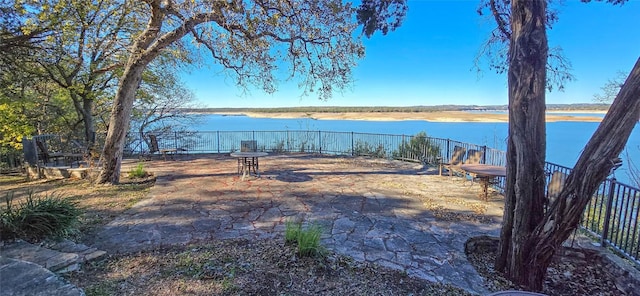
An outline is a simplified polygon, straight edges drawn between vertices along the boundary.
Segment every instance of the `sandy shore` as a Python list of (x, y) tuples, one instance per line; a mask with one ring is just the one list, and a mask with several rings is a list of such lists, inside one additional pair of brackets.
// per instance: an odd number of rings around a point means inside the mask
[[(257, 118), (310, 118), (320, 120), (352, 120), (385, 121), (420, 120), (434, 122), (508, 122), (508, 118), (507, 114), (497, 114), (459, 111), (442, 111), (438, 112), (354, 112), (332, 113), (327, 112), (311, 113), (294, 112), (270, 113), (247, 112), (237, 113), (232, 112), (228, 113), (217, 113), (225, 115), (244, 115)], [(599, 122), (603, 119), (595, 115), (605, 113), (604, 111), (561, 111), (562, 115), (555, 115), (551, 111), (546, 117), (547, 122), (567, 121), (582, 122)], [(580, 116), (566, 115), (569, 113), (595, 113), (594, 116)]]

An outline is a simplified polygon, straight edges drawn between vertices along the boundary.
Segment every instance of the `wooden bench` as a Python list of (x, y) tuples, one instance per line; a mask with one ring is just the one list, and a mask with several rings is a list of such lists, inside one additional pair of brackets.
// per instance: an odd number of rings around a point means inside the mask
[(62, 159), (64, 164), (72, 167), (74, 162), (77, 162), (79, 167), (80, 161), (84, 158), (84, 154), (80, 153), (49, 152), (47, 145), (43, 140), (39, 139), (35, 139), (36, 145), (40, 151), (40, 153), (38, 153), (38, 157), (42, 160), (45, 167), (49, 162), (53, 161), (54, 165), (58, 165), (58, 160)]

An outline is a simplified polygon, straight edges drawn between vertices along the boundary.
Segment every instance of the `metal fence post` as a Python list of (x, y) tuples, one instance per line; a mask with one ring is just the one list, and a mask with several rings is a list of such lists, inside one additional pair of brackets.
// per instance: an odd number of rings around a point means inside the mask
[(404, 149), (400, 149), (400, 153), (398, 153), (400, 157), (401, 158), (405, 158), (407, 154), (407, 149), (409, 146), (407, 143), (407, 139), (406, 141), (405, 136), (406, 135), (402, 134), (402, 143), (400, 147), (401, 147)]
[(351, 132), (351, 156), (354, 156), (355, 151), (354, 150), (354, 132)]
[(322, 145), (321, 136), (321, 132), (322, 131), (318, 130), (318, 139), (319, 153), (322, 154)]
[(178, 148), (177, 141), (177, 131), (174, 131), (174, 147), (176, 150), (176, 152)]
[(220, 153), (220, 138), (219, 131), (216, 131), (217, 139), (217, 149), (219, 155)]
[(482, 158), (482, 162), (480, 163), (486, 164), (487, 147), (485, 144), (483, 147), (482, 145), (483, 153)]
[(450, 162), (451, 157), (450, 154), (450, 139), (447, 138), (446, 141), (447, 139), (446, 148), (446, 154), (447, 158), (446, 162)]
[(601, 246), (605, 246), (609, 230), (609, 225), (611, 217), (612, 205), (614, 197), (616, 183), (616, 179), (614, 176), (611, 180), (610, 185), (608, 197), (607, 201), (607, 205), (605, 213), (602, 236), (601, 237)]

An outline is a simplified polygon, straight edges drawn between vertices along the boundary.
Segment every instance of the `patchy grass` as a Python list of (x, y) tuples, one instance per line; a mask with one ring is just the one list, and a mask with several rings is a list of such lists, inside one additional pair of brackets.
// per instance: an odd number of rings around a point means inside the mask
[(69, 274), (67, 278), (76, 285), (84, 289), (88, 296), (103, 295), (296, 295), (451, 295), (462, 296), (470, 294), (458, 288), (434, 283), (409, 277), (405, 273), (366, 263), (355, 262), (349, 258), (329, 253), (326, 257), (299, 257), (295, 246), (272, 240), (251, 241), (238, 239), (219, 241), (204, 245), (192, 245), (167, 249), (158, 249), (134, 254), (113, 256), (102, 261), (84, 266), (82, 271)]
[(3, 186), (8, 186), (17, 184), (27, 182), (27, 180), (25, 176), (19, 175), (0, 175), (0, 187)]

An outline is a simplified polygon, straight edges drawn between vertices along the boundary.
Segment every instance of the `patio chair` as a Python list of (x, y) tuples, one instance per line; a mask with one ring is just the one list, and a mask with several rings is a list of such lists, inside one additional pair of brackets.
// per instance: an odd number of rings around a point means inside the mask
[[(463, 164), (479, 164), (483, 162), (484, 155), (484, 151), (475, 149), (472, 149), (468, 150), (466, 159)], [(473, 183), (477, 177), (477, 175), (473, 173), (468, 172), (464, 172), (466, 178), (466, 175), (469, 175), (471, 178), (471, 182)]]
[(553, 203), (556, 199), (562, 190), (564, 186), (567, 176), (568, 175), (564, 173), (556, 170), (552, 174), (549, 183), (547, 187), (546, 203), (545, 207), (548, 209)]
[(166, 157), (168, 153), (172, 159), (174, 159), (173, 155), (177, 153), (178, 149), (176, 148), (171, 148), (159, 149), (158, 141), (157, 136), (153, 134), (149, 134), (148, 137), (149, 137), (150, 145), (149, 149), (150, 154), (155, 154), (153, 153), (160, 152), (162, 155), (164, 160), (166, 160)]
[(257, 141), (253, 140), (243, 140), (242, 142), (241, 140), (240, 152), (257, 152)]
[(88, 153), (88, 147), (79, 141), (77, 140), (70, 140), (70, 141), (73, 146), (73, 151), (74, 149), (76, 153)]
[(467, 151), (467, 157), (465, 161), (463, 162), (466, 164), (479, 164), (483, 162), (484, 154), (485, 153), (481, 150), (471, 149)]
[(439, 169), (439, 174), (442, 175), (442, 169), (445, 168), (448, 170), (450, 178), (452, 175), (453, 177), (453, 171), (461, 172), (462, 171), (460, 167), (463, 163), (464, 158), (466, 153), (466, 148), (459, 146), (455, 146), (453, 152), (453, 153), (449, 162), (441, 163), (440, 162)]
[[(249, 168), (249, 174), (252, 167), (253, 167), (255, 171), (256, 163), (256, 158), (250, 157), (240, 158), (239, 156), (238, 160), (238, 173), (242, 175), (244, 168)], [(257, 152), (257, 140), (242, 140), (240, 147), (240, 152)]]
[(46, 144), (43, 140), (39, 139), (35, 139), (35, 142), (37, 147), (39, 151), (38, 155), (38, 159), (42, 160), (44, 165), (45, 165), (53, 161), (56, 166), (58, 163), (58, 159), (64, 159), (65, 156), (61, 153), (55, 153), (49, 152), (48, 148)]

